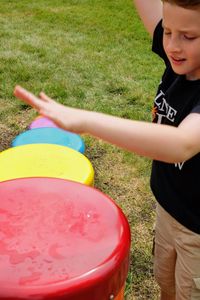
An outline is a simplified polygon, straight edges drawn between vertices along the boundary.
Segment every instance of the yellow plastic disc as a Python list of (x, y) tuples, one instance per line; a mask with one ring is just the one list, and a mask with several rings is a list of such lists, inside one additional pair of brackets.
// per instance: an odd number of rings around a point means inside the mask
[(67, 147), (58, 145), (50, 144), (30, 144), (11, 148), (0, 153), (0, 181), (3, 181), (17, 178), (32, 177), (50, 177), (57, 178), (66, 179), (86, 184), (92, 186), (94, 181), (94, 170), (91, 163), (84, 155), (79, 152)]

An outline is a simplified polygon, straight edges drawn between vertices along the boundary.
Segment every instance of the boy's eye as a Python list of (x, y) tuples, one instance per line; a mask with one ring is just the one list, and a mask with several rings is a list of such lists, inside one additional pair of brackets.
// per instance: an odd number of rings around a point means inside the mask
[(169, 31), (164, 31), (165, 36), (166, 35), (170, 35), (172, 33)]
[(192, 36), (184, 35), (184, 38), (188, 40), (193, 40), (197, 37)]

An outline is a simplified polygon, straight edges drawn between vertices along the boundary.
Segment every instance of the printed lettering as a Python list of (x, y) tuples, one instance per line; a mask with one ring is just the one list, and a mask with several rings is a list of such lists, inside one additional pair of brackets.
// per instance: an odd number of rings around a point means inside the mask
[(165, 95), (161, 89), (160, 92), (156, 95), (155, 102), (156, 104), (156, 100), (162, 96)]
[(170, 106), (164, 96), (165, 96), (164, 92), (161, 90), (160, 90), (156, 97), (154, 101), (155, 105), (158, 109), (158, 111), (157, 111), (154, 108), (154, 112), (156, 111), (157, 120), (157, 123), (162, 123), (162, 119), (165, 118), (166, 118), (170, 121), (173, 122), (175, 121), (175, 117), (177, 113), (177, 110)]
[(178, 167), (179, 170), (182, 170), (183, 166), (185, 162), (180, 162), (182, 163), (175, 163), (175, 167)]
[(176, 110), (169, 106), (169, 108), (166, 116), (168, 120), (169, 119), (171, 122), (174, 122), (175, 118), (174, 118), (177, 112)]
[(156, 115), (157, 117), (157, 123), (160, 124), (162, 123), (162, 118), (166, 116), (165, 115), (157, 113)]

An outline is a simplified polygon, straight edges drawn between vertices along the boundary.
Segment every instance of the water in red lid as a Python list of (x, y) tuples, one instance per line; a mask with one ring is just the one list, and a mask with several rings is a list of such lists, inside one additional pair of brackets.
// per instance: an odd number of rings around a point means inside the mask
[[(51, 297), (66, 295), (66, 299), (72, 299), (73, 293), (77, 294), (74, 299), (81, 299), (81, 288), (85, 290), (89, 286), (103, 280), (107, 281), (115, 269), (121, 269), (119, 276), (126, 277), (128, 256), (130, 244), (130, 235), (128, 223), (122, 212), (110, 198), (95, 189), (82, 184), (60, 179), (46, 178), (28, 178), (12, 180), (0, 183), (0, 259), (1, 263), (0, 274), (0, 299), (4, 297), (26, 299)], [(78, 288), (80, 292), (80, 296), (76, 293)], [(67, 298), (68, 294), (72, 296)]]

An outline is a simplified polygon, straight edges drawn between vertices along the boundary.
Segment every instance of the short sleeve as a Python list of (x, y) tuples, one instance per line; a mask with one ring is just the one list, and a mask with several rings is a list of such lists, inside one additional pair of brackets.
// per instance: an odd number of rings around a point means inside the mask
[(163, 33), (162, 20), (160, 20), (155, 29), (154, 32), (153, 36), (152, 51), (157, 54), (164, 60), (165, 64), (168, 64), (169, 62), (169, 61), (164, 50), (163, 45)]
[(199, 103), (192, 109), (191, 113), (200, 113), (200, 100)]

